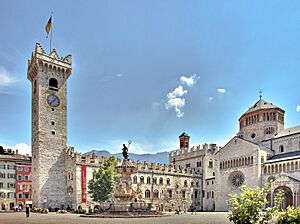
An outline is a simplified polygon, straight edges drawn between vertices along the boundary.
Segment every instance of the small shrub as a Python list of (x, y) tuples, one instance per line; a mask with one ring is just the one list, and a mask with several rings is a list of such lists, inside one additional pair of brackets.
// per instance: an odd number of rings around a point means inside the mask
[(48, 214), (49, 212), (50, 211), (46, 208), (45, 208), (41, 210), (41, 213), (44, 214)]
[(81, 209), (83, 208), (79, 209), (75, 209), (73, 212), (77, 214), (85, 214), (87, 212), (86, 209)]
[(59, 210), (55, 213), (60, 214), (67, 213), (67, 211), (65, 210)]
[(300, 223), (300, 207), (295, 208), (290, 206), (280, 214), (277, 220), (276, 224), (295, 224)]

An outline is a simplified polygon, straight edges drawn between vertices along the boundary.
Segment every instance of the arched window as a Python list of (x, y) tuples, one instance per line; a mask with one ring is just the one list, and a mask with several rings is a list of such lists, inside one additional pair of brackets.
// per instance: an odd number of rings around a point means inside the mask
[(24, 180), (27, 181), (28, 179), (29, 181), (28, 176), (24, 176)]
[(153, 191), (153, 198), (158, 199), (159, 197), (159, 191), (157, 189)]
[(142, 175), (140, 178), (140, 183), (144, 183), (144, 177)]
[(284, 152), (284, 146), (282, 145), (279, 146), (279, 151), (282, 152)]
[(170, 183), (170, 179), (168, 177), (166, 181), (168, 186), (169, 185), (172, 183)]
[(187, 187), (188, 185), (187, 180), (185, 180), (184, 183), (184, 187)]
[(163, 180), (162, 176), (159, 180), (159, 184), (162, 185), (163, 185)]
[(186, 191), (182, 191), (181, 194), (182, 192), (182, 198), (185, 199), (186, 197)]
[(147, 189), (145, 192), (145, 198), (148, 199), (150, 198), (150, 190)]
[(196, 185), (196, 187), (199, 187), (199, 182), (197, 180)]
[(23, 180), (23, 176), (22, 175), (18, 175), (18, 180)]
[(147, 180), (147, 184), (150, 184), (151, 183), (151, 179), (148, 175)]
[(134, 176), (133, 179), (133, 183), (136, 184), (137, 182), (137, 176)]
[(208, 168), (213, 168), (213, 161), (211, 160), (209, 160)]
[(157, 184), (157, 178), (155, 176), (153, 179), (153, 184)]
[(195, 186), (194, 185), (194, 181), (191, 182), (191, 187)]
[(55, 91), (58, 87), (58, 81), (54, 78), (50, 78), (49, 81), (49, 85), (50, 89), (54, 90), (53, 89), (53, 87)]

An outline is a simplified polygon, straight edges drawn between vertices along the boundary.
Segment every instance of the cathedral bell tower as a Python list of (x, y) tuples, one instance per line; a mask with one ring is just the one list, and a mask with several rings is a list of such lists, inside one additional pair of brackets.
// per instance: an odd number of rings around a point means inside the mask
[(62, 208), (65, 203), (65, 197), (66, 191), (65, 187), (64, 158), (64, 150), (67, 146), (67, 80), (71, 74), (72, 70), (72, 56), (68, 55), (61, 59), (54, 48), (48, 56), (41, 45), (37, 43), (33, 52), (31, 58), (28, 62), (28, 74), (27, 78), (31, 81), (32, 87), (32, 178), (33, 206), (47, 208)]

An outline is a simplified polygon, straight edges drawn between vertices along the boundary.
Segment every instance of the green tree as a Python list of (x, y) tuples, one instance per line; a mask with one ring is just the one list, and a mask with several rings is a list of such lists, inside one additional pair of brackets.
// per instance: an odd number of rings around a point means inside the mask
[(99, 169), (94, 171), (93, 175), (93, 179), (90, 180), (88, 184), (89, 193), (93, 199), (93, 201), (101, 203), (101, 202), (105, 202), (112, 197), (113, 190), (118, 184), (120, 180), (120, 176), (117, 171), (116, 168), (117, 161), (114, 156), (104, 160), (100, 165)]
[(230, 199), (226, 201), (230, 210), (228, 213), (228, 217), (230, 221), (234, 222), (236, 224), (267, 224), (273, 222), (273, 218), (277, 216), (278, 214), (280, 204), (283, 198), (283, 192), (279, 191), (274, 198), (274, 207), (267, 208), (266, 212), (262, 212), (266, 204), (268, 204), (268, 200), (266, 198), (267, 194), (270, 192), (270, 188), (251, 188), (243, 186), (240, 188), (241, 192), (240, 196), (234, 193), (230, 194)]
[(281, 213), (278, 218), (276, 224), (295, 224), (300, 223), (300, 207), (296, 207), (296, 208), (289, 206), (288, 207), (288, 208)]

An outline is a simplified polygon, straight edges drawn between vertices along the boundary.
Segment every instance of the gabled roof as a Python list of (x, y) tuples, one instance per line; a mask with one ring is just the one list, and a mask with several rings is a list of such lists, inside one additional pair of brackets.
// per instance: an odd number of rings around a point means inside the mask
[(297, 126), (285, 129), (281, 131), (274, 137), (275, 139), (278, 138), (290, 135), (296, 134), (300, 134), (300, 125), (298, 126)]
[(238, 139), (243, 141), (254, 145), (260, 147), (258, 144), (245, 139), (241, 138), (237, 136), (235, 136), (224, 145), (226, 146), (224, 146), (219, 150), (214, 154), (216, 154), (220, 152), (228, 145), (235, 139)]

